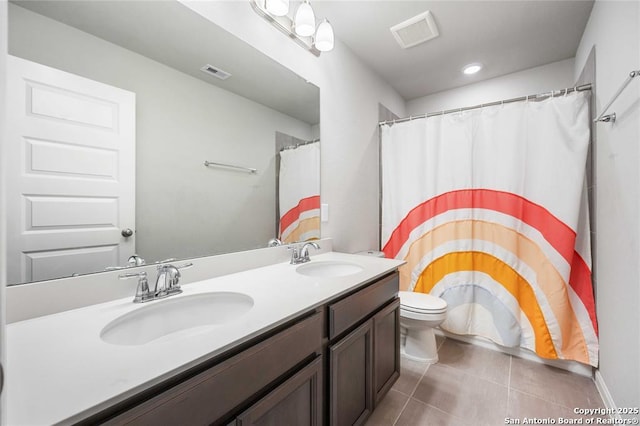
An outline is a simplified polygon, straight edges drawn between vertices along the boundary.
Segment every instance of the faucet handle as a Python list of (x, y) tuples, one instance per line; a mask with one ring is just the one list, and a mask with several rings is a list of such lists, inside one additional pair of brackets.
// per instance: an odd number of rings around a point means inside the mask
[(298, 246), (290, 245), (288, 247), (287, 245), (287, 250), (291, 251), (291, 259), (290, 264), (296, 264), (298, 263), (299, 255), (297, 247)]
[(135, 296), (133, 302), (136, 303), (141, 303), (154, 298), (150, 291), (147, 278), (147, 273), (143, 271), (138, 273), (128, 273), (119, 275), (118, 279), (123, 279), (138, 278), (138, 283)]
[(127, 273), (119, 275), (118, 278), (123, 280), (124, 279), (134, 278), (136, 277), (140, 279), (140, 280), (147, 277), (147, 273), (143, 271), (144, 272), (131, 273)]

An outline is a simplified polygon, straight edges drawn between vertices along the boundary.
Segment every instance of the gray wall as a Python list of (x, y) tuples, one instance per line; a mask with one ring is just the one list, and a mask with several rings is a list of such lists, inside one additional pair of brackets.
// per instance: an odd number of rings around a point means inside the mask
[(517, 97), (535, 94), (568, 87), (573, 85), (573, 75), (574, 59), (572, 58), (513, 73), (453, 89), (414, 99), (407, 103), (407, 111), (411, 116), (492, 102)]
[[(595, 124), (594, 175), (596, 238), (597, 255), (595, 261), (596, 308), (599, 328), (600, 350), (600, 367), (595, 379), (608, 403), (620, 407), (638, 407), (640, 403), (640, 263), (640, 146), (640, 81), (633, 81), (614, 103), (609, 112), (617, 112), (616, 124), (601, 123)], [(599, 114), (632, 70), (637, 70), (640, 65), (640, 2), (634, 1), (613, 2), (596, 1), (576, 55), (575, 77), (581, 73), (592, 49), (596, 47), (595, 113)]]
[[(11, 54), (134, 92), (137, 100), (137, 164), (136, 201), (137, 252), (150, 261), (173, 257), (190, 257), (262, 247), (275, 233), (275, 132), (279, 131), (305, 139), (311, 139), (312, 130), (310, 125), (186, 75), (159, 63), (83, 32), (10, 4), (9, 50)], [(241, 165), (258, 168), (258, 175), (204, 167), (205, 160)]]
[[(0, 1), (0, 211), (4, 211), (4, 199), (5, 195), (4, 184), (4, 160), (5, 124), (5, 113), (6, 105), (4, 101), (6, 99), (5, 92), (5, 86), (7, 42), (7, 35), (4, 28), (7, 28), (7, 1)], [(2, 366), (6, 365), (5, 323), (6, 313), (6, 284), (5, 225), (5, 221), (1, 221), (0, 224), (0, 362)], [(6, 392), (2, 392), (0, 396), (0, 424), (5, 424), (6, 412), (5, 408)]]
[(321, 202), (329, 206), (328, 222), (322, 222), (322, 237), (332, 237), (335, 251), (355, 252), (378, 247), (378, 185), (379, 179), (378, 156), (378, 104), (382, 104), (399, 116), (405, 116), (405, 102), (392, 87), (384, 81), (365, 64), (345, 45), (337, 37), (334, 50), (324, 53), (318, 58), (299, 46), (266, 22), (242, 1), (183, 1), (186, 5), (316, 85), (320, 87), (321, 145)]

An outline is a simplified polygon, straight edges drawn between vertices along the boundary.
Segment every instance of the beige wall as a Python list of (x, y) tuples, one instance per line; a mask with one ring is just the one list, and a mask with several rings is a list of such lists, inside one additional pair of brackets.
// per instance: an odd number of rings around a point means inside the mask
[[(605, 398), (619, 407), (637, 407), (640, 403), (640, 267), (640, 128), (640, 78), (635, 79), (612, 106), (609, 112), (616, 112), (618, 120), (615, 124), (599, 123), (595, 126), (596, 138), (594, 154), (595, 193), (596, 251), (594, 269), (597, 298), (596, 305), (599, 328), (600, 350), (599, 385), (606, 385)], [(595, 92), (596, 115), (606, 105), (630, 71), (640, 69), (640, 1), (596, 1), (576, 55), (575, 76), (579, 75), (591, 50), (595, 45), (596, 71)]]

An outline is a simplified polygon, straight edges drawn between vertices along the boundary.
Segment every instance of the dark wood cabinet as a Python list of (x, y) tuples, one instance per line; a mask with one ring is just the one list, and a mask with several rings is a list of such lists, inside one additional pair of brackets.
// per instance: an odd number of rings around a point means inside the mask
[(169, 386), (152, 397), (138, 404), (131, 402), (134, 406), (104, 422), (104, 417), (107, 413), (89, 419), (85, 424), (105, 423), (111, 425), (162, 425), (166, 426), (201, 425), (219, 424), (232, 418), (233, 413), (272, 384), (276, 383), (308, 359), (321, 352), (323, 315), (318, 312), (286, 328), (278, 333), (219, 363), (173, 386)]
[(395, 299), (394, 301), (379, 312), (373, 318), (374, 363), (373, 370), (374, 400), (376, 406), (395, 382), (400, 374), (400, 303), (399, 299)]
[(373, 362), (373, 332), (372, 321), (367, 321), (362, 325), (335, 344), (329, 348), (330, 392), (330, 424), (337, 426), (347, 426), (363, 424), (373, 409)]
[(385, 396), (400, 374), (400, 303), (398, 297), (398, 273), (393, 273), (374, 282), (368, 286), (328, 306), (329, 318), (328, 343), (329, 372), (328, 376), (329, 414), (329, 425), (334, 426), (347, 426), (364, 424), (378, 402)]
[(236, 418), (235, 426), (281, 426), (285, 425), (306, 426), (322, 426), (322, 357), (318, 355), (316, 359)]

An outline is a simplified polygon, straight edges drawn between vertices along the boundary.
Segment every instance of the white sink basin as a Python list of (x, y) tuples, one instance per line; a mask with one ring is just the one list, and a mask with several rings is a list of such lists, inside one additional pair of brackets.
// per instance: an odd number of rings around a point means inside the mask
[(102, 329), (100, 336), (103, 341), (117, 345), (142, 345), (167, 335), (202, 326), (208, 326), (224, 324), (240, 317), (252, 309), (254, 303), (253, 298), (245, 294), (232, 292), (211, 292), (172, 298), (156, 302), (151, 302), (141, 308), (121, 316), (112, 321)]
[(363, 267), (355, 263), (340, 261), (320, 261), (318, 262), (308, 263), (297, 268), (296, 272), (307, 276), (324, 278), (339, 277), (346, 276), (358, 273), (364, 270)]

